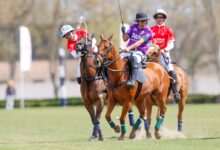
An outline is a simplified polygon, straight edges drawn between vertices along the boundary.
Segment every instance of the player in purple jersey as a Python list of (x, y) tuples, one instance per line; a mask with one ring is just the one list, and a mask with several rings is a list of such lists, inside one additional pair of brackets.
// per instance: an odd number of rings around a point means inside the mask
[(141, 68), (140, 67), (140, 63), (142, 59), (146, 53), (146, 51), (152, 38), (153, 34), (151, 30), (147, 25), (149, 18), (147, 14), (143, 12), (138, 12), (136, 15), (136, 20), (135, 20), (137, 23), (132, 24), (129, 28), (127, 32), (125, 32), (125, 28), (123, 25), (121, 28), (122, 33), (123, 33), (122, 37), (124, 41), (128, 41), (127, 47), (124, 50), (126, 51), (120, 54), (123, 58), (125, 57), (129, 57), (130, 59), (129, 58), (131, 65), (131, 76), (129, 80), (127, 81), (127, 85), (130, 87), (134, 87), (136, 81), (137, 73), (137, 69)]

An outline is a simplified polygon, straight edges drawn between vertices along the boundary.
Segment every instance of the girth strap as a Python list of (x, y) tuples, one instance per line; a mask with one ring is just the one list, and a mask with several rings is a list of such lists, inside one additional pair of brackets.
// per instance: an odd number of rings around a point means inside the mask
[(138, 86), (134, 99), (135, 101), (136, 99), (139, 95), (141, 90), (142, 90), (142, 83), (138, 82)]

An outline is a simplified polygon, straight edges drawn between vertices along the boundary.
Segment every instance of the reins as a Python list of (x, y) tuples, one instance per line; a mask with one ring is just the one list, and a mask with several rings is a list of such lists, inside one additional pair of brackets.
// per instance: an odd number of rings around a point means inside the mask
[[(116, 72), (128, 72), (128, 70), (122, 69), (124, 70), (114, 69), (110, 68), (110, 64), (111, 65), (121, 59), (119, 58), (117, 58), (112, 60), (108, 60), (108, 56), (110, 52), (111, 52), (113, 47), (112, 48), (112, 44), (109, 40), (108, 43), (109, 41), (109, 47), (108, 45), (106, 54), (99, 53), (101, 52), (99, 50), (98, 54), (103, 58), (104, 61), (101, 63), (104, 65), (104, 69), (107, 69), (107, 71)], [(120, 86), (126, 82), (126, 80), (120, 83), (112, 84), (111, 85), (108, 81), (104, 80), (105, 83), (108, 88), (116, 88)]]

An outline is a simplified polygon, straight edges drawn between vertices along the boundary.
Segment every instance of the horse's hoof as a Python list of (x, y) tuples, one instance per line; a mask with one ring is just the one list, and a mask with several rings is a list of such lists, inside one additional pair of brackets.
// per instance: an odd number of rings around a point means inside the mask
[(125, 139), (124, 135), (122, 135), (117, 139), (121, 141), (124, 140), (125, 140)]
[(114, 128), (114, 129), (116, 133), (120, 133), (120, 128), (117, 124)]
[(129, 136), (129, 139), (134, 139), (136, 137), (136, 133), (132, 131)]
[(92, 142), (93, 141), (97, 141), (99, 139), (97, 137), (93, 136), (92, 136), (87, 140)]
[(146, 135), (147, 138), (152, 138), (151, 132), (148, 132), (147, 130)]
[(98, 138), (99, 141), (104, 141), (104, 140), (103, 136), (99, 136), (99, 140)]
[(104, 141), (103, 135), (102, 134), (100, 129), (99, 134), (99, 141)]
[(156, 132), (155, 130), (155, 135), (156, 139), (161, 139), (161, 136), (158, 129)]

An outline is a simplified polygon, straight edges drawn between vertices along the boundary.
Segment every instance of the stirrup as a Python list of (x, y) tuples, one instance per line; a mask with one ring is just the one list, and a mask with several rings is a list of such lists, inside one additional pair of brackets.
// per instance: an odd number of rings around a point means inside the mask
[(133, 88), (135, 85), (136, 81), (132, 79), (129, 79), (126, 84), (131, 88)]

